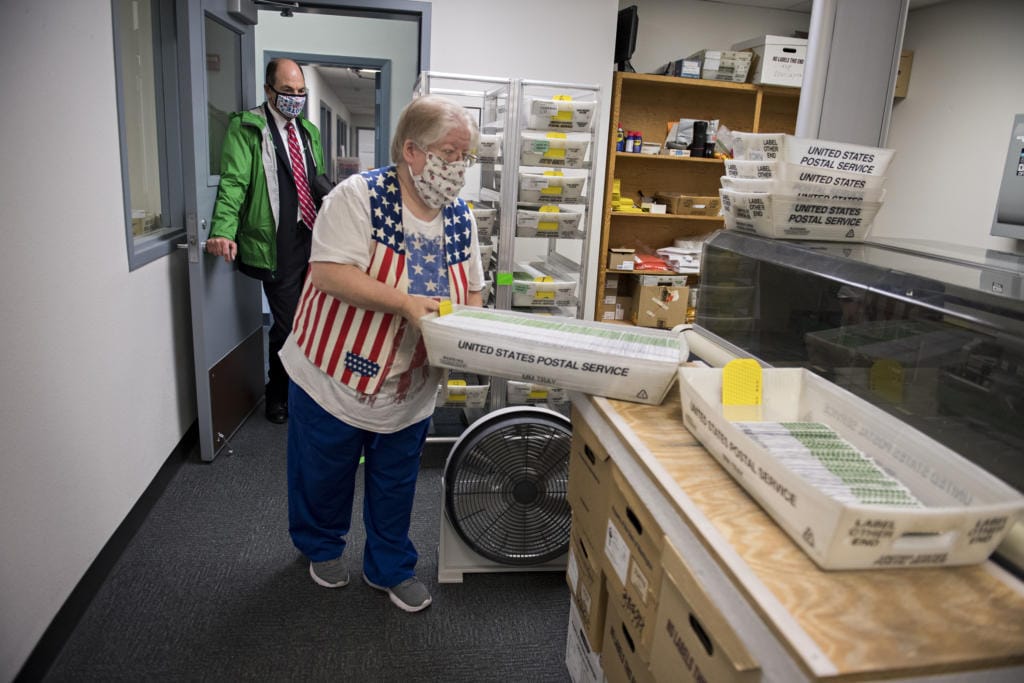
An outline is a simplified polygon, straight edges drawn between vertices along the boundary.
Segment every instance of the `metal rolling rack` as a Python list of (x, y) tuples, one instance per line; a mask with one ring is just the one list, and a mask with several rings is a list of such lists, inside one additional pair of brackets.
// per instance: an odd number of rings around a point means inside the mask
[[(497, 158), (485, 157), (477, 166), (478, 174), (471, 174), (462, 195), (477, 208), (498, 209), (494, 232), (489, 238), (494, 248), (494, 258), (491, 264), (485, 263), (485, 272), (491, 272), (493, 299), (485, 304), (500, 310), (527, 310), (583, 318), (589, 266), (586, 262), (592, 231), (594, 190), (598, 185), (593, 170), (595, 157), (598, 152), (596, 120), (599, 114), (599, 86), (561, 82), (497, 78), (425, 71), (418, 77), (417, 94), (436, 94), (448, 97), (479, 113), (481, 135), (501, 134), (500, 152)], [(528, 130), (535, 138), (552, 133), (585, 134), (589, 136), (583, 161), (578, 167), (563, 166), (557, 158), (534, 165), (522, 163), (524, 135)], [(557, 236), (526, 237), (517, 235), (519, 210), (532, 211), (551, 205), (567, 205), (582, 210), (581, 229), (571, 237)], [(543, 275), (570, 278), (576, 282), (575, 296), (559, 299), (538, 294), (530, 306), (516, 306), (513, 290), (517, 288), (515, 275), (517, 263), (543, 263)], [(582, 196), (565, 198), (557, 194), (544, 194), (550, 201), (525, 201), (520, 195), (520, 171), (538, 175), (551, 170), (585, 178)], [(530, 107), (556, 98), (565, 98), (590, 108), (590, 122), (574, 129), (571, 122), (564, 129), (530, 128)], [(488, 404), (490, 411), (507, 406), (507, 381), (491, 377)], [(545, 140), (536, 140), (533, 149), (544, 148)], [(567, 398), (562, 412), (568, 412)]]

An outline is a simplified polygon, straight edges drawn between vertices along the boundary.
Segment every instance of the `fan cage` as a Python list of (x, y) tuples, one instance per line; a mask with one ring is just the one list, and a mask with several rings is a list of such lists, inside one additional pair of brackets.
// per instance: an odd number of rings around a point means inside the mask
[(571, 513), (567, 500), (568, 467), (572, 436), (570, 422), (562, 415), (541, 408), (520, 408), (486, 416), (470, 427), (453, 448), (444, 470), (445, 512), (456, 533), (474, 552), (494, 562), (517, 566), (542, 564), (567, 553), (571, 528)]

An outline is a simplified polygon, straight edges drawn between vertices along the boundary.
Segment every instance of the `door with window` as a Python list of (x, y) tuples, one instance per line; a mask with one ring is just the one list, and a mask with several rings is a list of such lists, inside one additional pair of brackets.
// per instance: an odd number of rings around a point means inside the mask
[(244, 420), (256, 408), (264, 392), (264, 348), (260, 283), (240, 273), (235, 266), (204, 252), (219, 182), (220, 152), (230, 113), (256, 106), (254, 27), (239, 21), (228, 12), (229, 0), (193, 0), (180, 4), (183, 46), (181, 71), (192, 100), (191, 111), (184, 107), (183, 140), (186, 229), (201, 459), (213, 460)]

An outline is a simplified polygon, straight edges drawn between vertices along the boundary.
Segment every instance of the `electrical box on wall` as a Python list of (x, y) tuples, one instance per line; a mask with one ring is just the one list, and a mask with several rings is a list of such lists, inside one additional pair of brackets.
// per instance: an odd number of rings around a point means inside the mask
[(1001, 182), (991, 234), (1019, 239), (1024, 239), (1024, 114), (1017, 114), (1014, 119)]
[(894, 91), (894, 98), (905, 98), (907, 95), (911, 70), (913, 59), (913, 51), (907, 50), (902, 50), (900, 57)]

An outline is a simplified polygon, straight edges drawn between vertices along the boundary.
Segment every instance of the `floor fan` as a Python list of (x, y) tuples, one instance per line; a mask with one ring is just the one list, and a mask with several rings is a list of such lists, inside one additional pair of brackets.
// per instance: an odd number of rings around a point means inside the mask
[(446, 461), (442, 479), (444, 505), (438, 554), (438, 582), (462, 582), (464, 573), (557, 570), (565, 570), (571, 523), (571, 513), (566, 497), (571, 434), (570, 420), (558, 413), (541, 407), (515, 406), (490, 412), (469, 426), (455, 443)]

